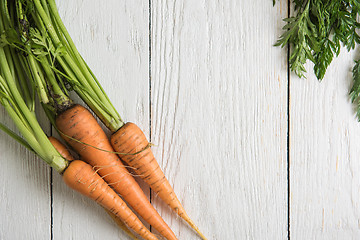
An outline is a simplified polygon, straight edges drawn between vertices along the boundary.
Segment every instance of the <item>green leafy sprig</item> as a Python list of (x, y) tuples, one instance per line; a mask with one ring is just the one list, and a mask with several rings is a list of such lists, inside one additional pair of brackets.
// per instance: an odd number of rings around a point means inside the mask
[(304, 77), (305, 69), (304, 64), (309, 60), (314, 63), (314, 73), (319, 80), (323, 79), (326, 70), (334, 58), (338, 56), (340, 52), (341, 45), (346, 46), (348, 51), (355, 48), (356, 44), (360, 43), (360, 38), (356, 30), (360, 27), (357, 17), (360, 7), (360, 1), (356, 0), (294, 0), (294, 16), (283, 20), (287, 23), (283, 28), (285, 32), (280, 37), (275, 45), (284, 47), (289, 44), (291, 49), (290, 60), (290, 69), (300, 77)]
[[(284, 32), (274, 46), (290, 46), (290, 53), (289, 62), (291, 71), (295, 73), (300, 77), (304, 77), (306, 70), (304, 65), (308, 60), (314, 63), (314, 72), (318, 80), (322, 80), (324, 78), (326, 71), (333, 59), (339, 55), (342, 45), (348, 51), (354, 49), (360, 42), (359, 30), (360, 26), (359, 20), (360, 6), (360, 0), (293, 0), (293, 5), (292, 16), (284, 19), (286, 24), (283, 28)], [(356, 60), (353, 69), (353, 86), (350, 91), (351, 100), (357, 104), (357, 116), (360, 121), (360, 60)]]
[(309, 1), (302, 10), (298, 12), (297, 16), (284, 19), (287, 24), (282, 28), (288, 30), (280, 36), (280, 38), (274, 46), (281, 46), (283, 47), (290, 43), (293, 48), (289, 59), (290, 65), (290, 69), (294, 72), (300, 77), (304, 77), (303, 73), (306, 72), (304, 65), (308, 59), (314, 62), (313, 52), (317, 51), (318, 47), (318, 43), (316, 41), (317, 36), (314, 24), (311, 22), (310, 18)]

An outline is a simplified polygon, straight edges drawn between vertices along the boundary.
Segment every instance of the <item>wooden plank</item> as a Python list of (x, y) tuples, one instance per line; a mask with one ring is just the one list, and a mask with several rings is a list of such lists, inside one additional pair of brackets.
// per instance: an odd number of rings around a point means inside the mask
[[(146, 132), (149, 128), (149, 111), (148, 48), (148, 2), (143, 0), (129, 1), (110, 0), (105, 3), (97, 0), (86, 1), (82, 0), (77, 1), (67, 0), (58, 1), (58, 5), (61, 16), (79, 50), (99, 80), (115, 106), (125, 120), (136, 122)], [(53, 206), (54, 222), (54, 239), (127, 239), (123, 233), (118, 229), (107, 214), (96, 204), (67, 188), (59, 176), (54, 174), (54, 202)], [(148, 192), (148, 188), (143, 189)]]
[[(209, 239), (285, 239), (287, 235), (287, 80), (285, 51), (272, 47), (281, 31), (281, 19), (287, 15), (287, 1), (279, 1), (273, 9), (271, 1), (164, 1), (151, 1), (152, 75), (151, 112), (152, 142), (157, 145), (153, 149), (161, 166), (188, 213)], [(154, 197), (156, 207), (180, 239), (196, 239), (195, 234), (186, 227), (158, 198)]]
[(343, 48), (340, 57), (331, 64), (322, 83), (318, 83), (312, 72), (310, 63), (307, 68), (309, 72), (306, 80), (300, 79), (295, 76), (291, 76), (291, 118), (290, 139), (291, 203), (291, 239), (356, 239), (360, 238), (359, 194), (360, 190), (360, 166), (359, 162), (360, 150), (358, 146), (360, 131), (359, 124), (354, 116), (355, 112), (349, 98), (348, 93), (351, 87), (351, 69), (353, 65), (354, 54), (349, 54)]
[[(50, 169), (47, 164), (37, 157), (6, 134), (0, 131), (0, 160), (1, 164), (0, 175), (0, 182), (2, 183), (0, 187), (0, 239), (8, 240), (13, 239), (50, 239), (51, 231), (51, 216), (50, 173)], [(2, 106), (0, 108), (0, 122), (17, 132), (15, 126)], [(41, 120), (44, 131), (50, 132), (50, 125), (44, 121)], [(44, 119), (44, 115), (40, 115), (39, 119)]]

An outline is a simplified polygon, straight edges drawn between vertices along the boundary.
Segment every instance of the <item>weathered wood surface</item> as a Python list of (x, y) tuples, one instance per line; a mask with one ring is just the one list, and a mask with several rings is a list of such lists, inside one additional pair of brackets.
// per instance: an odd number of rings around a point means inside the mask
[[(359, 214), (360, 152), (357, 148), (360, 130), (347, 94), (351, 85), (350, 72), (354, 55), (343, 53), (331, 66), (322, 83), (316, 82), (309, 68), (308, 79), (303, 80), (287, 73), (287, 50), (271, 47), (281, 33), (282, 19), (288, 15), (288, 1), (281, 0), (272, 8), (272, 1), (196, 1), (134, 0), (130, 1), (64, 0), (57, 1), (61, 16), (79, 50), (95, 73), (124, 120), (137, 122), (154, 144), (153, 150), (161, 166), (188, 213), (209, 239), (329, 239), (360, 239)], [(100, 207), (66, 187), (59, 176), (34, 156), (3, 133), (0, 133), (0, 160), (2, 165), (0, 175), (0, 240), (20, 239), (127, 239)], [(152, 202), (180, 240), (197, 239), (196, 235), (146, 187), (142, 185)], [(14, 127), (5, 112), (1, 109), (0, 121)], [(47, 132), (55, 134), (41, 114), (42, 124)]]
[[(271, 1), (153, 1), (151, 8), (151, 68), (152, 84), (151, 93), (152, 105), (151, 118), (152, 142), (158, 145), (154, 149), (160, 163), (175, 189), (189, 214), (210, 239), (285, 239), (287, 235), (287, 172), (286, 168), (287, 100), (287, 83), (286, 60), (281, 50), (272, 47), (281, 29), (281, 17), (287, 14), (285, 0), (272, 9)], [(180, 239), (197, 239), (189, 230), (155, 198), (155, 204)]]
[[(353, 65), (354, 54), (348, 54), (344, 48), (342, 54), (331, 65), (321, 84), (311, 74), (307, 74), (308, 79), (304, 80), (291, 75), (290, 130), (290, 153), (291, 213), (290, 230), (292, 239), (360, 239), (359, 199), (360, 194), (360, 151), (358, 147), (360, 132), (360, 126), (355, 117), (355, 112), (349, 98), (348, 93), (351, 87), (351, 69)], [(312, 71), (309, 63), (308, 70)]]

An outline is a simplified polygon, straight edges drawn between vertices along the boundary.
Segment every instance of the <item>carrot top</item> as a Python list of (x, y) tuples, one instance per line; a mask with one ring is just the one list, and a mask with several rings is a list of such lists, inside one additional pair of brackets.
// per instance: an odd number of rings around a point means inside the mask
[[(68, 90), (75, 90), (85, 103), (90, 106), (96, 114), (110, 130), (115, 131), (119, 129), (124, 124), (119, 114), (115, 109), (105, 92), (92, 72), (77, 50), (58, 13), (54, 0), (19, 0), (11, 2), (2, 1), (4, 5), (9, 4), (14, 10), (9, 18), (13, 23), (13, 27), (2, 36), (3, 43), (8, 44), (26, 53), (27, 57), (26, 70), (31, 73), (41, 102), (45, 103), (60, 110), (64, 106), (69, 102), (66, 96)], [(52, 89), (47, 89), (47, 82), (51, 83)], [(53, 98), (57, 98), (56, 103), (52, 102)], [(56, 87), (56, 82), (58, 82), (60, 87)], [(18, 31), (13, 31), (15, 26)], [(54, 112), (54, 109), (49, 109)]]
[[(0, 123), (0, 128), (26, 147), (34, 152), (57, 171), (61, 173), (65, 170), (68, 164), (55, 149), (50, 142), (38, 122), (34, 112), (34, 99), (28, 88), (28, 85), (22, 82), (26, 72), (21, 68), (20, 57), (12, 52), (15, 51), (8, 46), (0, 44), (0, 102), (3, 106), (15, 124), (22, 136), (20, 136), (13, 132), (4, 125)], [(1, 1), (0, 6), (0, 32), (4, 32), (13, 27), (11, 24), (10, 18), (6, 4), (6, 1)]]

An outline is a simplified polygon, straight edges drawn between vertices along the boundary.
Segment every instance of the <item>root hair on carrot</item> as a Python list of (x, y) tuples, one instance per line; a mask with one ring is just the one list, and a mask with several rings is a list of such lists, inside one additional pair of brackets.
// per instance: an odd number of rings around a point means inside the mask
[[(100, 166), (97, 165), (93, 166), (94, 171), (96, 171), (96, 172), (102, 169), (113, 167), (117, 166), (115, 165), (117, 164), (111, 164), (113, 165), (109, 165), (105, 166), (107, 165), (102, 166), (98, 165)], [(131, 166), (125, 165), (124, 166), (124, 167), (129, 169), (136, 170), (136, 168)], [(133, 175), (131, 176), (135, 176), (137, 175)]]
[[(126, 153), (114, 151), (109, 151), (92, 145), (87, 143), (85, 143), (79, 140), (64, 133), (60, 130), (55, 127), (58, 132), (66, 138), (68, 138), (78, 143), (91, 147), (100, 151), (117, 154), (118, 155), (136, 155), (141, 153), (149, 148), (153, 147), (151, 146), (156, 146), (155, 144), (149, 143), (142, 149), (136, 152), (132, 153)], [(85, 150), (85, 147), (84, 148)]]

